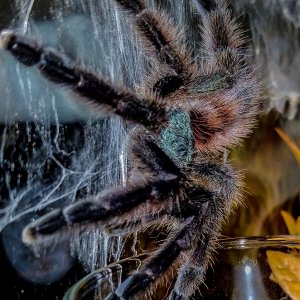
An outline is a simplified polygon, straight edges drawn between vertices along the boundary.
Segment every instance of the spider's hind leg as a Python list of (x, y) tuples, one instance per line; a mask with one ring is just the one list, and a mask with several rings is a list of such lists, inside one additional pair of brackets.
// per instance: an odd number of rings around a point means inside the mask
[(232, 12), (228, 9), (228, 2), (225, 0), (199, 0), (204, 12), (202, 29), (203, 39), (203, 47), (208, 59), (208, 63), (212, 65), (218, 66), (232, 74), (231, 76), (241, 76), (240, 72), (247, 73), (246, 69), (249, 74), (249, 61), (250, 53), (246, 43), (243, 31), (239, 27), (232, 16)]
[(155, 284), (159, 284), (159, 281), (163, 280), (164, 277), (168, 277), (169, 273), (175, 266), (177, 267), (182, 258), (181, 253), (189, 249), (192, 245), (197, 235), (198, 221), (195, 217), (190, 217), (185, 219), (185, 220), (180, 228), (173, 232), (173, 235), (157, 253), (150, 257), (142, 268), (138, 271), (134, 273), (129, 277), (118, 287), (116, 291), (109, 295), (105, 300), (137, 299), (141, 299), (141, 293), (144, 293), (150, 286), (153, 288)]
[(117, 2), (124, 8), (135, 15), (135, 22), (138, 29), (142, 36), (145, 38), (146, 42), (150, 43), (157, 53), (159, 58), (166, 63), (180, 76), (185, 77), (189, 77), (189, 66), (186, 61), (187, 59), (183, 54), (176, 43), (178, 39), (178, 33), (173, 31), (174, 26), (170, 26), (159, 14), (159, 12), (146, 9), (143, 1), (139, 0), (114, 0)]
[(204, 281), (207, 270), (213, 260), (213, 256), (218, 246), (218, 241), (220, 234), (220, 229), (222, 224), (226, 219), (234, 206), (236, 199), (240, 199), (239, 190), (240, 182), (238, 173), (225, 163), (200, 163), (195, 166), (196, 173), (193, 176), (197, 181), (196, 174), (204, 180), (205, 184), (211, 192), (211, 196), (206, 203), (201, 202), (201, 197), (196, 188), (189, 196), (191, 202), (197, 207), (200, 199), (203, 209), (198, 209), (199, 213), (198, 218), (200, 226), (197, 229), (197, 241), (192, 249), (188, 254), (186, 261), (179, 270), (177, 279), (173, 290), (168, 300), (181, 300), (188, 299), (193, 295), (196, 290), (200, 288)]

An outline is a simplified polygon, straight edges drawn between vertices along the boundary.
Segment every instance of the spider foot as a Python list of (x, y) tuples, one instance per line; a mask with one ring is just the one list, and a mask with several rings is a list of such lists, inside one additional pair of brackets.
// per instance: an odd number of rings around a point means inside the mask
[(22, 234), (22, 239), (24, 243), (28, 245), (39, 244), (43, 242), (67, 228), (75, 224), (84, 222), (88, 220), (92, 220), (96, 221), (101, 219), (106, 216), (106, 209), (102, 207), (100, 201), (82, 201), (69, 206), (63, 209), (57, 209), (43, 216), (34, 222), (25, 227)]
[(7, 44), (8, 45), (10, 41), (13, 36), (13, 31), (9, 30), (2, 30), (0, 33), (0, 48), (7, 48)]
[(22, 239), (25, 244), (30, 245), (37, 242), (38, 238), (42, 236), (46, 236), (51, 234), (55, 232), (66, 225), (66, 221), (64, 216), (62, 212), (62, 210), (58, 209), (42, 217), (33, 223), (30, 224), (24, 228), (22, 235)]
[(129, 277), (119, 286), (115, 292), (110, 294), (109, 296), (104, 299), (106, 300), (125, 300), (130, 299), (135, 296), (138, 292), (145, 289), (152, 282), (151, 277), (147, 274), (143, 272), (139, 272), (135, 273)]
[(17, 34), (11, 30), (4, 29), (0, 33), (0, 48), (6, 49), (11, 52), (14, 57), (22, 63), (28, 66), (32, 66), (38, 63), (41, 59), (42, 52), (39, 44), (33, 40), (23, 36)]

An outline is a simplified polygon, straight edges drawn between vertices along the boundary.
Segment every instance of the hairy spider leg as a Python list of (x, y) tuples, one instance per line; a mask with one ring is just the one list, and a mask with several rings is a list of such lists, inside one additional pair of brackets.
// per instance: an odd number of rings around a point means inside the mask
[[(167, 211), (167, 215), (173, 216), (183, 223), (184, 227), (175, 228), (170, 235), (170, 237), (161, 250), (159, 250), (155, 256), (149, 258), (148, 262), (138, 271), (125, 280), (116, 291), (108, 296), (106, 300), (135, 299), (139, 299), (138, 296), (146, 287), (150, 294), (150, 289), (157, 285), (164, 279), (168, 279), (170, 272), (174, 270), (183, 259), (185, 265), (178, 270), (178, 277), (174, 289), (170, 296), (169, 300), (180, 300), (187, 299), (199, 286), (203, 282), (205, 273), (212, 258), (212, 255), (217, 246), (218, 231), (221, 225), (224, 220), (224, 216), (228, 214), (237, 196), (238, 186), (237, 174), (226, 164), (213, 164), (204, 162), (196, 165), (194, 170), (191, 169), (191, 184), (194, 186), (187, 190), (185, 200), (185, 207), (177, 210), (174, 206), (172, 210)], [(205, 181), (210, 182), (211, 186), (208, 190), (204, 183)], [(202, 181), (202, 185), (198, 180)]]
[(259, 89), (259, 85), (254, 75), (254, 71), (250, 62), (250, 53), (245, 45), (245, 41), (242, 32), (233, 18), (226, 1), (208, 0), (210, 1), (203, 0), (197, 3), (201, 5), (202, 29), (202, 43), (203, 61), (200, 72), (187, 86), (189, 93), (197, 96), (193, 109), (190, 115), (193, 132), (195, 139), (196, 148), (203, 152), (214, 152), (223, 151), (237, 143), (251, 132), (259, 109), (258, 105)]
[(246, 42), (242, 32), (232, 16), (231, 12), (229, 11), (227, 1), (209, 0), (201, 0), (200, 2), (206, 12), (204, 16), (202, 16), (202, 33), (203, 39), (202, 46), (208, 59), (207, 64), (214, 65), (221, 68), (231, 74), (232, 78), (236, 77), (243, 72), (245, 74), (249, 73), (249, 65), (247, 61), (249, 57), (248, 47), (246, 47)]
[(121, 116), (125, 119), (133, 121), (146, 127), (152, 129), (157, 125), (165, 122), (165, 111), (163, 106), (155, 102), (155, 99), (142, 99), (133, 93), (122, 88), (116, 88), (101, 78), (92, 73), (82, 69), (52, 49), (44, 48), (34, 41), (8, 30), (3, 30), (0, 36), (0, 46), (6, 49), (18, 60), (22, 63), (28, 66), (32, 66), (36, 65), (41, 73), (43, 75), (51, 81), (58, 84), (63, 84), (71, 88), (77, 94), (82, 97), (83, 101), (102, 112), (112, 112)]
[(175, 175), (172, 179), (166, 180), (159, 180), (142, 185), (128, 185), (124, 188), (115, 189), (106, 191), (105, 195), (96, 196), (89, 200), (80, 201), (65, 208), (52, 211), (26, 227), (23, 232), (23, 240), (27, 245), (39, 244), (56, 233), (64, 230), (76, 224), (83, 224), (95, 222), (107, 222), (115, 217), (119, 217), (135, 208), (146, 201), (163, 201), (166, 197), (178, 192), (178, 181)]
[(163, 21), (162, 17), (159, 16), (159, 12), (146, 9), (142, 0), (114, 0), (117, 2), (124, 8), (135, 15), (135, 23), (143, 37), (147, 39), (155, 49), (157, 53), (159, 58), (169, 65), (178, 75), (183, 76), (189, 76), (189, 67), (183, 58), (180, 50), (178, 50), (178, 46), (175, 46), (175, 42), (178, 38), (178, 35), (176, 38), (175, 33), (170, 32), (170, 29), (166, 28), (166, 21)]
[[(126, 187), (122, 187), (116, 188), (106, 191), (98, 196), (71, 205), (63, 209), (58, 209), (42, 217), (25, 228), (23, 234), (24, 241), (28, 244), (32, 244), (40, 242), (58, 232), (68, 229), (75, 224), (101, 221), (104, 231), (108, 226), (108, 232), (110, 226), (115, 227), (122, 223), (138, 225), (138, 221), (143, 216), (136, 214), (135, 219), (131, 215), (126, 217), (127, 213), (136, 209), (147, 201), (157, 203), (151, 206), (151, 212), (154, 216), (161, 214), (168, 209), (164, 203), (167, 198), (174, 197), (179, 194), (180, 182), (182, 175), (180, 171), (163, 151), (157, 146), (153, 142), (150, 137), (139, 138), (142, 148), (136, 146), (138, 140), (132, 141), (131, 151), (136, 163), (140, 166), (132, 171), (134, 178), (130, 177)], [(152, 218), (146, 216), (151, 214), (146, 210), (141, 214), (145, 216), (144, 221), (153, 222)], [(112, 225), (108, 222), (118, 216), (120, 218), (114, 221)], [(136, 180), (137, 172), (139, 173), (139, 178)], [(150, 224), (144, 223), (143, 226), (147, 226)], [(148, 168), (148, 174), (144, 169)], [(168, 212), (171, 213), (171, 207)], [(136, 132), (136, 140), (138, 135)]]
[[(217, 240), (219, 235), (218, 232), (220, 225), (223, 220), (224, 216), (220, 209), (221, 208), (216, 209), (216, 200), (209, 202), (209, 206), (206, 211), (206, 215), (201, 217), (204, 220), (200, 227), (199, 225), (192, 234), (197, 235), (201, 234), (188, 257), (185, 262), (178, 271), (178, 276), (174, 288), (169, 296), (169, 300), (178, 300), (189, 299), (204, 281), (205, 275), (208, 268), (212, 261), (212, 256), (218, 245)], [(217, 201), (224, 201), (226, 200), (218, 198)]]
[(167, 74), (154, 83), (153, 90), (161, 97), (165, 97), (179, 89), (182, 86), (191, 78), (191, 71), (195, 68), (188, 58), (188, 54), (181, 50), (178, 41), (179, 34), (174, 29), (174, 25), (157, 11), (150, 10), (145, 8), (144, 1), (140, 0), (116, 0), (121, 6), (129, 12), (134, 14), (135, 19), (135, 23), (145, 43), (150, 45), (151, 48), (156, 52), (159, 59), (171, 67), (171, 69), (177, 74)]
[[(179, 300), (188, 299), (199, 287), (203, 283), (205, 274), (209, 265), (212, 253), (215, 250), (217, 242), (217, 236), (211, 228), (211, 232), (202, 233), (202, 238), (198, 240), (197, 244), (193, 251), (192, 255), (189, 257), (189, 261), (182, 266), (179, 271), (178, 276), (174, 288), (169, 296), (169, 300)], [(212, 226), (216, 226), (213, 223)], [(197, 234), (197, 232), (194, 233)]]
[[(57, 233), (67, 229), (69, 230), (74, 225), (81, 223), (101, 222), (101, 229), (111, 235), (130, 233), (149, 226), (168, 215), (179, 216), (177, 207), (169, 204), (163, 200), (172, 196), (172, 201), (177, 197), (180, 181), (183, 177), (180, 171), (169, 158), (154, 142), (150, 136), (142, 138), (137, 131), (134, 138), (139, 139), (139, 141), (135, 140), (132, 144), (132, 154), (136, 163), (140, 159), (139, 167), (132, 172), (134, 177), (138, 171), (140, 184), (130, 177), (126, 188), (122, 188), (109, 190), (103, 195), (71, 205), (63, 209), (58, 209), (42, 217), (35, 222), (29, 225), (24, 229), (23, 236), (24, 241), (28, 244), (39, 243)], [(126, 213), (135, 209), (146, 201), (158, 202), (150, 207), (150, 213), (144, 210), (138, 212), (126, 217)], [(157, 179), (148, 180), (142, 169), (141, 163), (151, 170), (148, 176), (153, 176)], [(110, 222), (111, 218), (115, 221)]]
[(139, 299), (138, 294), (150, 286), (153, 286), (157, 279), (165, 275), (176, 262), (180, 258), (180, 254), (184, 251), (190, 249), (195, 239), (196, 228), (198, 228), (199, 222), (196, 217), (190, 217), (185, 220), (183, 227), (176, 232), (154, 256), (150, 257), (143, 267), (129, 277), (118, 287), (116, 291), (107, 296), (105, 300), (135, 299)]

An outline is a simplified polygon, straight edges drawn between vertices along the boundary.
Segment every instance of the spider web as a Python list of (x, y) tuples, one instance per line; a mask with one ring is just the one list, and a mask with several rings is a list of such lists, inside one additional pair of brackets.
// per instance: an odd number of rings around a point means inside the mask
[[(123, 147), (126, 130), (121, 120), (108, 118), (100, 119), (87, 108), (73, 99), (74, 97), (69, 91), (50, 84), (34, 70), (16, 63), (12, 57), (4, 52), (0, 52), (0, 60), (4, 62), (0, 69), (1, 82), (0, 89), (4, 96), (0, 118), (4, 124), (1, 131), (0, 166), (4, 171), (2, 178), (2, 195), (0, 210), (0, 224), (9, 250), (16, 245), (8, 241), (12, 233), (15, 237), (14, 242), (22, 248), (20, 238), (22, 228), (40, 216), (56, 207), (62, 207), (79, 200), (89, 195), (95, 195), (103, 190), (119, 184), (124, 184), (126, 177), (126, 154)], [(147, 70), (159, 68), (156, 59), (141, 50), (140, 42), (127, 15), (120, 13), (113, 0), (96, 1), (90, 0), (80, 0), (28, 1), (16, 0), (16, 15), (9, 27), (49, 45), (114, 82), (133, 88), (144, 81)], [(101, 234), (97, 228), (93, 228), (81, 234), (71, 236), (70, 246), (73, 256), (79, 258), (88, 272), (107, 264), (110, 257), (117, 261), (120, 257), (123, 243), (120, 237), (111, 239)], [(195, 31), (188, 29), (195, 24), (189, 24), (191, 6), (189, 1), (178, 1), (165, 1), (163, 9), (168, 10), (180, 28), (186, 28), (186, 41), (191, 41), (191, 48), (195, 48)], [(147, 6), (160, 8), (160, 1), (147, 1)]]
[[(125, 127), (119, 118), (100, 118), (87, 108), (73, 100), (74, 96), (69, 91), (50, 84), (34, 70), (26, 68), (16, 63), (8, 54), (0, 52), (1, 64), (0, 75), (3, 79), (0, 88), (1, 92), (5, 95), (0, 116), (2, 122), (0, 144), (0, 166), (3, 171), (1, 186), (0, 226), (3, 230), (4, 239), (15, 230), (24, 226), (46, 212), (58, 207), (62, 207), (79, 200), (89, 195), (95, 195), (103, 190), (119, 184), (124, 184), (126, 177), (126, 154), (123, 149), (124, 145)], [(69, 1), (53, 1), (48, 8), (46, 21), (41, 21), (44, 12), (39, 12), (38, 3), (17, 1), (18, 12), (19, 16), (11, 26), (18, 31), (37, 38), (47, 45), (53, 46), (69, 56), (103, 75), (113, 81), (133, 87), (137, 77), (142, 78), (142, 74), (138, 71), (137, 66), (142, 66), (141, 55), (137, 53), (135, 38), (130, 35), (130, 24), (121, 16), (111, 1), (101, 1), (95, 5), (95, 1)], [(88, 272), (107, 264), (110, 255), (117, 261), (120, 257), (123, 243), (121, 237), (109, 238), (101, 234), (97, 228), (93, 228), (80, 235), (71, 235), (70, 248), (74, 256), (80, 259)], [(10, 250), (13, 246), (7, 238), (4, 242)]]

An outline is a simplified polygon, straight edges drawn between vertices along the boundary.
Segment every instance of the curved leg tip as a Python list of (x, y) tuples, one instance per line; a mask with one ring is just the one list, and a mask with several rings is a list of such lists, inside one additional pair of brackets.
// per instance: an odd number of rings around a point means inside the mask
[(22, 239), (24, 243), (28, 245), (32, 245), (37, 244), (45, 238), (50, 237), (58, 231), (66, 226), (67, 224), (64, 216), (62, 210), (57, 209), (42, 217), (36, 221), (26, 226), (23, 230), (22, 235)]
[(11, 30), (10, 30), (5, 29), (0, 32), (0, 48), (2, 48), (6, 49), (9, 44), (14, 36), (14, 32)]
[(33, 226), (32, 228), (32, 224), (30, 224), (25, 227), (22, 232), (22, 239), (23, 243), (27, 245), (31, 245), (35, 243), (36, 237), (36, 232), (34, 228)]

